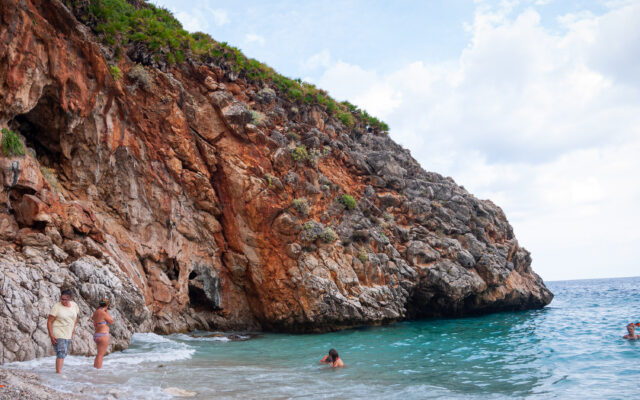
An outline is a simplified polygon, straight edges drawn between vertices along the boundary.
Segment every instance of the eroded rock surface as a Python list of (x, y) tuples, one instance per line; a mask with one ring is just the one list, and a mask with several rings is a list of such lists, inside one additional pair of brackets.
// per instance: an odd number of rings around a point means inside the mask
[[(81, 309), (81, 322), (72, 351), (83, 355), (93, 352), (89, 316), (101, 296), (114, 299), (113, 349), (124, 348), (135, 331), (177, 332), (195, 329), (321, 331), (421, 317), (445, 316), (542, 307), (553, 297), (530, 267), (532, 257), (518, 243), (502, 210), (491, 202), (478, 200), (450, 179), (423, 170), (409, 154), (386, 135), (369, 131), (358, 123), (348, 129), (319, 106), (293, 105), (274, 87), (248, 82), (224, 65), (191, 61), (174, 66), (156, 65), (142, 47), (131, 47), (122, 60), (116, 60), (60, 1), (0, 0), (0, 125), (18, 133), (27, 150), (24, 157), (0, 157), (0, 345), (5, 347), (5, 362), (52, 354), (46, 333), (46, 313), (63, 286), (73, 289)], [(116, 81), (108, 71), (116, 63), (123, 75)], [(351, 209), (342, 195), (351, 195), (357, 203)], [(293, 199), (304, 199), (308, 208), (296, 207)], [(303, 158), (295, 150), (302, 145), (309, 151)]]

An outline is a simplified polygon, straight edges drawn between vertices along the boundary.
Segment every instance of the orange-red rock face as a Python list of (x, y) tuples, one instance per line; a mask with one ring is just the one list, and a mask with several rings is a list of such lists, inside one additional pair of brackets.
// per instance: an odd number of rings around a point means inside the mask
[[(407, 317), (449, 315), (543, 306), (553, 297), (530, 269), (530, 254), (519, 247), (501, 210), (490, 202), (479, 201), (449, 179), (423, 171), (411, 156), (385, 136), (366, 132), (362, 127), (347, 129), (319, 108), (291, 104), (274, 91), (231, 79), (220, 66), (186, 63), (165, 71), (108, 58), (91, 34), (60, 2), (0, 0), (0, 125), (19, 133), (28, 150), (24, 157), (0, 157), (0, 269), (36, 257), (63, 270), (73, 264), (65, 281), (42, 277), (49, 289), (71, 284), (90, 307), (101, 288), (82, 291), (85, 284), (100, 285), (84, 267), (102, 259), (119, 279), (133, 284), (124, 295), (145, 300), (123, 304), (122, 318), (129, 321), (124, 336), (139, 328), (167, 332), (195, 329), (271, 329), (317, 331), (399, 320)], [(338, 199), (344, 194), (353, 195), (359, 206), (348, 211)], [(293, 149), (304, 144), (311, 157), (296, 161)], [(123, 78), (114, 81), (108, 66), (117, 63)], [(15, 330), (15, 337), (34, 337), (36, 330)], [(308, 211), (291, 206), (294, 199), (306, 199)]]

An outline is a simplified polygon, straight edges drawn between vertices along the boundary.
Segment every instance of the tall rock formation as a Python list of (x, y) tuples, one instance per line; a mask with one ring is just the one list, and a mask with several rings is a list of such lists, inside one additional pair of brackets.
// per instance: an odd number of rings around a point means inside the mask
[(489, 201), (478, 200), (451, 179), (423, 170), (410, 154), (378, 129), (368, 129), (360, 119), (342, 121), (320, 104), (291, 100), (277, 85), (243, 76), (227, 64), (189, 58), (176, 64), (164, 63), (142, 46), (129, 45), (122, 57), (96, 38), (90, 18), (80, 18), (87, 2), (77, 1), (72, 8), (57, 0), (0, 0), (0, 127), (17, 133), (27, 152), (22, 156), (0, 154), (0, 343), (4, 362), (53, 354), (46, 333), (46, 314), (64, 286), (72, 289), (82, 312), (73, 352), (92, 354), (90, 313), (102, 296), (114, 300), (113, 350), (126, 347), (133, 332), (151, 330), (162, 333), (200, 329), (240, 329), (315, 332), (422, 317), (471, 315), (477, 313), (544, 307), (553, 297), (530, 267), (530, 253), (520, 247), (501, 209)]

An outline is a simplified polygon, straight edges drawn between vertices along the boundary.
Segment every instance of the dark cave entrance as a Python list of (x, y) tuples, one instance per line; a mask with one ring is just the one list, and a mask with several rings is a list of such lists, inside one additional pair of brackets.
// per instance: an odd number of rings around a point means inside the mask
[[(218, 295), (218, 291), (214, 296), (214, 300), (212, 300), (205, 290), (204, 280), (211, 277), (203, 276), (199, 276), (198, 271), (192, 271), (188, 278), (188, 292), (190, 305), (196, 312), (220, 310), (219, 299), (215, 299)], [(219, 288), (214, 285), (215, 289), (219, 289)]]
[(36, 153), (36, 157), (40, 164), (46, 167), (58, 170), (62, 160), (61, 135), (68, 129), (69, 121), (67, 115), (60, 105), (60, 100), (58, 89), (53, 86), (48, 86), (44, 89), (40, 99), (35, 107), (27, 113), (16, 116), (9, 124), (13, 129), (18, 131), (25, 137), (27, 146), (34, 149)]
[[(65, 160), (61, 143), (61, 138), (69, 129), (71, 116), (61, 108), (59, 90), (56, 86), (50, 85), (44, 88), (42, 94), (35, 107), (26, 113), (15, 116), (9, 123), (10, 128), (24, 136), (26, 146), (40, 165), (40, 171), (45, 179), (57, 193), (62, 189), (61, 177), (65, 181), (63, 164)], [(17, 202), (22, 197), (20, 188), (14, 188), (14, 197)]]
[[(9, 128), (25, 138), (25, 152), (27, 157), (33, 157), (38, 162), (42, 175), (57, 192), (61, 188), (58, 178), (63, 170), (61, 166), (63, 159), (61, 144), (61, 136), (67, 131), (69, 124), (69, 118), (66, 112), (61, 108), (59, 91), (55, 86), (49, 85), (43, 89), (42, 94), (34, 108), (23, 114), (18, 115), (8, 122)], [(25, 194), (35, 195), (33, 188), (17, 184), (9, 188), (8, 195), (11, 210), (15, 210), (22, 201)], [(19, 226), (29, 225), (38, 230), (44, 229), (45, 223), (36, 221), (28, 222), (17, 219)], [(16, 160), (12, 166), (16, 172), (21, 170), (23, 161)]]

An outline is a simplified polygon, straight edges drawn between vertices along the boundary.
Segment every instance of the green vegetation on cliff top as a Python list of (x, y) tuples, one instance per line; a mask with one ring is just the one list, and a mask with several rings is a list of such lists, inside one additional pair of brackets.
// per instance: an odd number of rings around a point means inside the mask
[(145, 46), (148, 53), (153, 55), (154, 61), (161, 61), (170, 64), (180, 63), (189, 58), (230, 68), (250, 83), (269, 83), (275, 86), (291, 101), (319, 105), (349, 128), (355, 125), (356, 120), (363, 124), (370, 125), (373, 129), (385, 132), (389, 130), (388, 125), (348, 102), (337, 102), (324, 91), (300, 79), (291, 79), (277, 73), (270, 67), (254, 59), (249, 59), (238, 49), (223, 42), (218, 42), (205, 33), (200, 32), (190, 33), (183, 29), (179, 21), (167, 10), (145, 2), (138, 9), (125, 0), (91, 0), (87, 3), (76, 0), (68, 0), (65, 2), (77, 11), (81, 9), (79, 18), (94, 30), (104, 43), (112, 47), (116, 56), (121, 56), (122, 52), (130, 45), (140, 44)]

